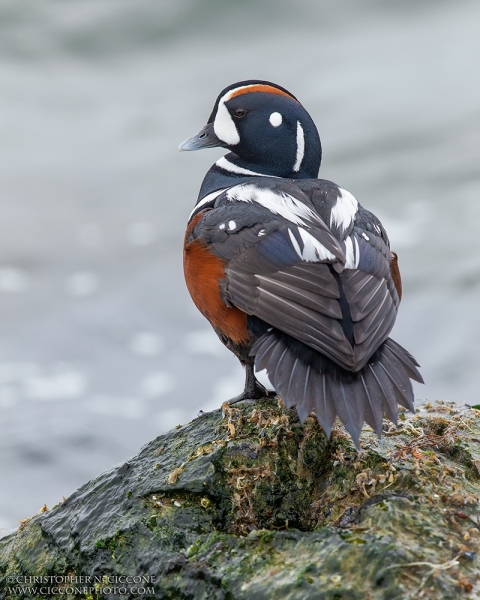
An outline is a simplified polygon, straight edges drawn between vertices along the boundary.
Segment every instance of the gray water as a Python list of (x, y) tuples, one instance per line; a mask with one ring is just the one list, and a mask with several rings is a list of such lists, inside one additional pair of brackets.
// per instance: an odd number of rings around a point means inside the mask
[(127, 458), (161, 432), (195, 417), (198, 410), (211, 410), (243, 388), (243, 374), (234, 357), (220, 345), (190, 301), (182, 279), (181, 251), (184, 226), (206, 169), (221, 155), (219, 150), (179, 155), (177, 145), (204, 125), (217, 94), (225, 85), (247, 78), (269, 79), (290, 89), (310, 111), (319, 128), (325, 152), (321, 175), (339, 183), (381, 218), (400, 257), (405, 295), (393, 335), (419, 359), (427, 385), (415, 387), (418, 398), (443, 399), (472, 404), (480, 401), (477, 385), (479, 347), (480, 255), (477, 238), (480, 221), (480, 80), (478, 75), (480, 4), (474, 0), (457, 2), (305, 1), (131, 0), (4, 0), (0, 6), (0, 527), (5, 533), (46, 504), (51, 507), (97, 473)]

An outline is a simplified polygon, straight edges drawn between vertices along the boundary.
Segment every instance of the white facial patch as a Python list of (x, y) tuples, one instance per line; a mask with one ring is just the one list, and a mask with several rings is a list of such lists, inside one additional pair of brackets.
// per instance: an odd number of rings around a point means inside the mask
[(303, 129), (299, 121), (297, 121), (297, 130), (296, 141), (297, 147), (295, 164), (294, 164), (293, 169), (294, 173), (299, 171), (304, 157), (305, 147), (305, 139)]
[(282, 124), (283, 118), (281, 114), (277, 112), (274, 112), (270, 115), (269, 120), (270, 124), (274, 127), (278, 127)]
[(238, 144), (240, 141), (240, 137), (237, 128), (225, 104), (228, 94), (227, 94), (221, 98), (219, 102), (213, 126), (215, 134), (220, 140), (231, 146)]
[(340, 231), (343, 234), (352, 224), (358, 209), (358, 202), (354, 196), (346, 190), (339, 187), (340, 195), (337, 199), (335, 206), (332, 206), (330, 218), (330, 228), (337, 227)]

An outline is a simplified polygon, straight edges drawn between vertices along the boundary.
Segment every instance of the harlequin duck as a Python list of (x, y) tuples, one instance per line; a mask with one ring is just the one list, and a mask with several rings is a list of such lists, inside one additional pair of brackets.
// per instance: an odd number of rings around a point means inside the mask
[(219, 147), (229, 150), (206, 174), (185, 232), (184, 269), (187, 287), (196, 306), (209, 321), (222, 342), (239, 358), (246, 371), (245, 390), (230, 402), (264, 397), (267, 393), (253, 373), (264, 368), (275, 391), (289, 408), (296, 407), (301, 422), (313, 411), (328, 437), (338, 415), (358, 447), (361, 427), (365, 421), (380, 435), (384, 415), (396, 424), (399, 404), (413, 411), (414, 397), (410, 378), (423, 383), (416, 361), (406, 350), (388, 336), (394, 324), (402, 292), (396, 254), (391, 251), (387, 234), (378, 218), (360, 205), (353, 195), (332, 182), (317, 178), (322, 154), (320, 139), (314, 122), (297, 98), (284, 88), (267, 81), (249, 80), (230, 85), (219, 94), (205, 128), (179, 146), (180, 151)]

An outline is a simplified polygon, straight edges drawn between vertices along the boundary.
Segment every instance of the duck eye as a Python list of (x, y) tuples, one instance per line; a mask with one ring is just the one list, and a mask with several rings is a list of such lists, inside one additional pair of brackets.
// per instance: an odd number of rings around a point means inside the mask
[(239, 118), (243, 118), (246, 114), (247, 111), (245, 109), (239, 108), (237, 109), (235, 109), (233, 113), (234, 117)]

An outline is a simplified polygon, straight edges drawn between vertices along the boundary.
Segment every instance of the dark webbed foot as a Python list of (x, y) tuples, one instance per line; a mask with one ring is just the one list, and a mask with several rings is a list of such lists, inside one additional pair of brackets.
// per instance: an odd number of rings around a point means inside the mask
[(249, 400), (254, 401), (263, 398), (272, 398), (276, 396), (276, 392), (272, 390), (268, 390), (262, 385), (257, 381), (257, 384), (254, 390), (249, 390), (245, 389), (243, 393), (229, 400), (229, 404), (234, 404), (243, 401)]
[(229, 400), (229, 404), (234, 404), (246, 400), (256, 400), (267, 397), (272, 398), (276, 396), (276, 392), (267, 390), (255, 377), (252, 364), (247, 363), (245, 366), (246, 374), (245, 389), (241, 394)]

